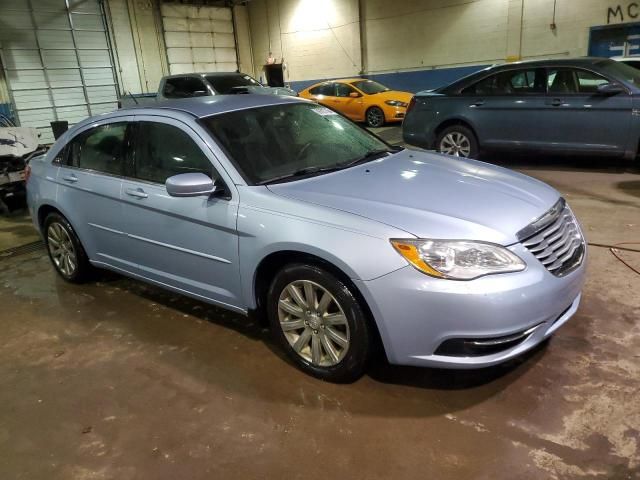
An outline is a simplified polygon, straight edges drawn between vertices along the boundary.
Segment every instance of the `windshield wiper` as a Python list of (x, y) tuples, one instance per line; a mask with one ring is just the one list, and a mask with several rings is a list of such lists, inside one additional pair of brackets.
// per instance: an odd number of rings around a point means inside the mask
[(344, 167), (337, 165), (332, 166), (322, 167), (315, 166), (309, 167), (305, 167), (294, 171), (294, 172), (283, 175), (266, 180), (258, 182), (257, 185), (264, 185), (277, 182), (288, 179), (293, 178), (320, 173), (326, 173), (339, 170)]
[(392, 149), (379, 149), (370, 151), (365, 155), (341, 164), (323, 167), (315, 166), (301, 168), (291, 173), (258, 182), (257, 185), (264, 185), (278, 182), (289, 179), (320, 173), (327, 173), (344, 169), (380, 158), (388, 154), (396, 153), (404, 148), (401, 147), (397, 148), (393, 147)]
[(360, 164), (375, 160), (376, 159), (381, 158), (387, 154), (396, 153), (390, 149), (378, 149), (367, 152), (364, 156), (348, 161), (347, 163), (341, 164), (340, 168), (346, 168)]

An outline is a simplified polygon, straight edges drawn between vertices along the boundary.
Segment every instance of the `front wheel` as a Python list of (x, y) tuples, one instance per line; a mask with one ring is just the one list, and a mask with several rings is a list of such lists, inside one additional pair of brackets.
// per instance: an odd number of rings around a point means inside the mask
[(479, 158), (479, 149), (477, 140), (473, 132), (468, 128), (462, 125), (454, 125), (444, 129), (438, 136), (436, 143), (436, 147), (438, 152), (455, 156), (467, 158)]
[(275, 277), (268, 292), (267, 307), (272, 334), (277, 342), (298, 367), (307, 373), (327, 381), (342, 383), (355, 381), (363, 374), (370, 355), (372, 342), (369, 323), (358, 301), (348, 286), (332, 274), (317, 266), (301, 264), (292, 264), (282, 269)]
[(373, 106), (369, 108), (366, 112), (366, 122), (368, 126), (374, 128), (381, 127), (384, 125), (385, 121), (384, 113), (381, 108)]

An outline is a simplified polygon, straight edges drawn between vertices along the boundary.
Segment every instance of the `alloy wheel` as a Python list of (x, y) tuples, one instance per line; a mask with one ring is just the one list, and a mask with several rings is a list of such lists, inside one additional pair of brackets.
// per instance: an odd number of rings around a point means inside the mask
[(383, 125), (384, 121), (384, 114), (380, 109), (376, 108), (371, 108), (366, 112), (367, 120), (368, 124), (372, 127), (379, 127)]
[(61, 273), (67, 277), (71, 277), (77, 269), (78, 263), (77, 254), (75, 248), (71, 239), (71, 235), (63, 225), (57, 222), (54, 222), (49, 225), (47, 232), (47, 244), (52, 259), (56, 267)]
[(443, 137), (440, 142), (439, 151), (442, 153), (460, 157), (469, 157), (471, 150), (471, 142), (465, 135), (459, 132), (453, 131)]
[(278, 315), (281, 328), (289, 344), (298, 355), (315, 366), (328, 367), (336, 365), (343, 359), (349, 348), (350, 342), (349, 328), (345, 314), (341, 306), (332, 294), (319, 284), (308, 280), (299, 280), (290, 283), (282, 290), (278, 302)]

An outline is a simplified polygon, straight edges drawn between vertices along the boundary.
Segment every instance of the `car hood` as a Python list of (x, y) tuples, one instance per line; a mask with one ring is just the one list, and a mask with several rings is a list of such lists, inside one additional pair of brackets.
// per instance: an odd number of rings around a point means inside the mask
[(521, 174), (481, 162), (414, 150), (404, 150), (393, 155), (361, 165), (336, 172), (291, 182), (269, 185), (269, 189), (276, 194), (362, 216), (400, 229), (420, 238), (458, 239), (479, 240), (509, 245), (518, 241), (516, 233), (551, 208), (559, 197), (559, 193), (548, 185)]
[(390, 100), (396, 100), (401, 101), (405, 103), (409, 103), (414, 94), (407, 92), (390, 90), (388, 91), (381, 92), (377, 94), (371, 95), (371, 97), (377, 100), (385, 101)]

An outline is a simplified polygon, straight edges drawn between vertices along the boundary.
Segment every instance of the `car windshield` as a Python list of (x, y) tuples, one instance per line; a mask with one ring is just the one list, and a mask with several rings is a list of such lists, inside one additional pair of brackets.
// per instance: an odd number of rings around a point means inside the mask
[(207, 81), (211, 84), (216, 92), (222, 94), (226, 94), (233, 93), (233, 89), (238, 87), (255, 86), (261, 86), (260, 83), (248, 75), (240, 74), (232, 74), (228, 75), (211, 75), (206, 77)]
[(239, 171), (250, 184), (259, 184), (293, 180), (347, 167), (387, 155), (392, 149), (389, 145), (330, 109), (315, 104), (297, 103), (268, 106), (215, 115), (201, 120), (214, 137), (225, 150)]
[(640, 70), (632, 67), (621, 62), (610, 60), (605, 60), (596, 64), (603, 72), (617, 79), (626, 81), (640, 88)]
[(379, 83), (371, 80), (362, 80), (353, 82), (351, 84), (363, 92), (363, 93), (371, 95), (390, 90), (390, 89)]

